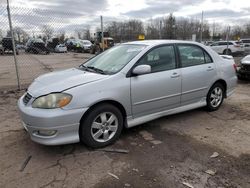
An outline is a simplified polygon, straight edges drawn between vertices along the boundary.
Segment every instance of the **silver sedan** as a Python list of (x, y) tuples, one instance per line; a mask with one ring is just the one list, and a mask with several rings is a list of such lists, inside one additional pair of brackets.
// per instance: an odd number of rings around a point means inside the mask
[(209, 48), (199, 43), (183, 41), (155, 40), (153, 41), (141, 41), (125, 43), (114, 47), (98, 55), (76, 68), (51, 73), (40, 76), (30, 85), (27, 91), (18, 101), (18, 105), (24, 128), (28, 131), (32, 140), (45, 145), (55, 145), (73, 143), (80, 141), (91, 147), (103, 147), (114, 142), (120, 135), (123, 128), (129, 128), (160, 117), (185, 111), (205, 106), (210, 111), (218, 110), (224, 99), (232, 94), (236, 86), (237, 79), (234, 61), (230, 56), (220, 56)]

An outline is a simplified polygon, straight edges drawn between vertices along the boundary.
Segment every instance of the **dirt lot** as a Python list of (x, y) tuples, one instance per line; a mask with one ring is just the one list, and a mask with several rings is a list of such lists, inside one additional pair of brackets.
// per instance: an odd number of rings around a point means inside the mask
[[(38, 55), (21, 52), (17, 57), (20, 80), (21, 85), (24, 89), (34, 79), (38, 76), (42, 74), (56, 70), (64, 69), (78, 66), (82, 63), (94, 55), (87, 53), (54, 53), (47, 55)], [(14, 60), (13, 55), (9, 54), (0, 57), (0, 90), (8, 89), (8, 90), (17, 88), (17, 80)]]
[[(220, 110), (215, 112), (206, 112), (203, 108), (159, 119), (128, 130), (124, 130), (120, 140), (108, 148), (124, 149), (128, 150), (129, 154), (112, 153), (96, 150), (92, 150), (80, 144), (74, 144), (50, 147), (37, 144), (31, 141), (21, 125), (16, 106), (17, 99), (23, 94), (24, 90), (20, 92), (11, 91), (7, 92), (0, 92), (0, 167), (1, 171), (0, 180), (0, 187), (33, 187), (94, 187), (98, 188), (125, 187), (171, 187), (184, 188), (190, 186), (197, 188), (208, 187), (219, 187), (246, 188), (250, 187), (250, 115), (250, 81), (241, 81), (238, 85), (236, 92), (233, 96), (226, 100)], [(87, 54), (70, 54), (34, 55), (20, 55), (19, 58), (22, 83), (28, 84), (38, 75), (47, 72), (79, 65), (79, 64), (91, 56)], [(10, 61), (11, 56), (0, 57), (0, 88), (14, 88), (16, 83), (13, 64), (5, 64)], [(217, 157), (209, 157), (215, 152), (219, 153)], [(25, 161), (30, 158), (26, 166)], [(235, 59), (239, 63), (239, 57)]]
[[(31, 141), (21, 125), (16, 106), (17, 98), (24, 92), (10, 92), (0, 95), (0, 121), (0, 167), (1, 171), (0, 180), (0, 187), (33, 187), (97, 187), (101, 188), (122, 187), (189, 187), (185, 183), (196, 188), (207, 187), (238, 187), (246, 188), (250, 187), (250, 115), (250, 82), (240, 82), (234, 95), (225, 101), (219, 111), (209, 113), (201, 109), (191, 111), (162, 118), (128, 130), (124, 130), (120, 140), (108, 148), (129, 149), (129, 154), (111, 153), (89, 149), (80, 144), (75, 144), (51, 147), (39, 145)], [(23, 165), (28, 157), (32, 156), (26, 167), (21, 171)], [(220, 155), (214, 158), (209, 157), (215, 152)], [(211, 171), (206, 173), (207, 169)]]

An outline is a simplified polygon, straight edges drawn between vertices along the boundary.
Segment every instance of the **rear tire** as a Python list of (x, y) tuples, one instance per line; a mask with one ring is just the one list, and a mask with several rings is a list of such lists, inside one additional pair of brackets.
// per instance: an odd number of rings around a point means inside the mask
[(207, 105), (206, 107), (208, 111), (214, 111), (218, 110), (223, 102), (225, 95), (224, 97), (225, 93), (225, 89), (224, 87), (221, 83), (217, 82), (219, 83), (215, 83), (210, 89), (207, 95), (207, 100), (206, 98)]
[(237, 75), (238, 80), (244, 80), (244, 79), (241, 75)]
[(232, 55), (232, 53), (230, 49), (227, 50), (226, 48), (223, 52), (224, 55)]
[(86, 145), (93, 148), (99, 148), (104, 147), (113, 143), (118, 139), (120, 135), (123, 128), (123, 116), (119, 109), (114, 106), (110, 104), (102, 104), (95, 107), (89, 112), (87, 114), (82, 120), (80, 124), (80, 128), (79, 132), (80, 140)]

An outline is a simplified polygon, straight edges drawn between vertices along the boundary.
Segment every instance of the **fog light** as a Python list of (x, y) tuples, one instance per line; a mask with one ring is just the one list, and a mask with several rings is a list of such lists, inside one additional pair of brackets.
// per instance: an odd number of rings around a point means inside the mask
[(40, 130), (36, 132), (37, 135), (44, 136), (51, 136), (55, 135), (57, 131), (55, 130)]

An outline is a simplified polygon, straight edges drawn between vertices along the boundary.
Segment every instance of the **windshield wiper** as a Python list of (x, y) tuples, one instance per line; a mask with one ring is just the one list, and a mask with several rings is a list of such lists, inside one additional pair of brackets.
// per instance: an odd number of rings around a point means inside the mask
[(86, 66), (82, 64), (82, 65), (79, 66), (79, 68), (81, 68), (87, 71), (92, 72), (96, 72), (102, 74), (108, 74), (102, 70), (92, 66)]
[(98, 73), (102, 74), (106, 74), (103, 70), (92, 66), (84, 66), (88, 69), (93, 70)]
[(89, 68), (84, 65), (80, 65), (79, 68), (81, 68), (85, 70), (93, 72), (89, 69)]

